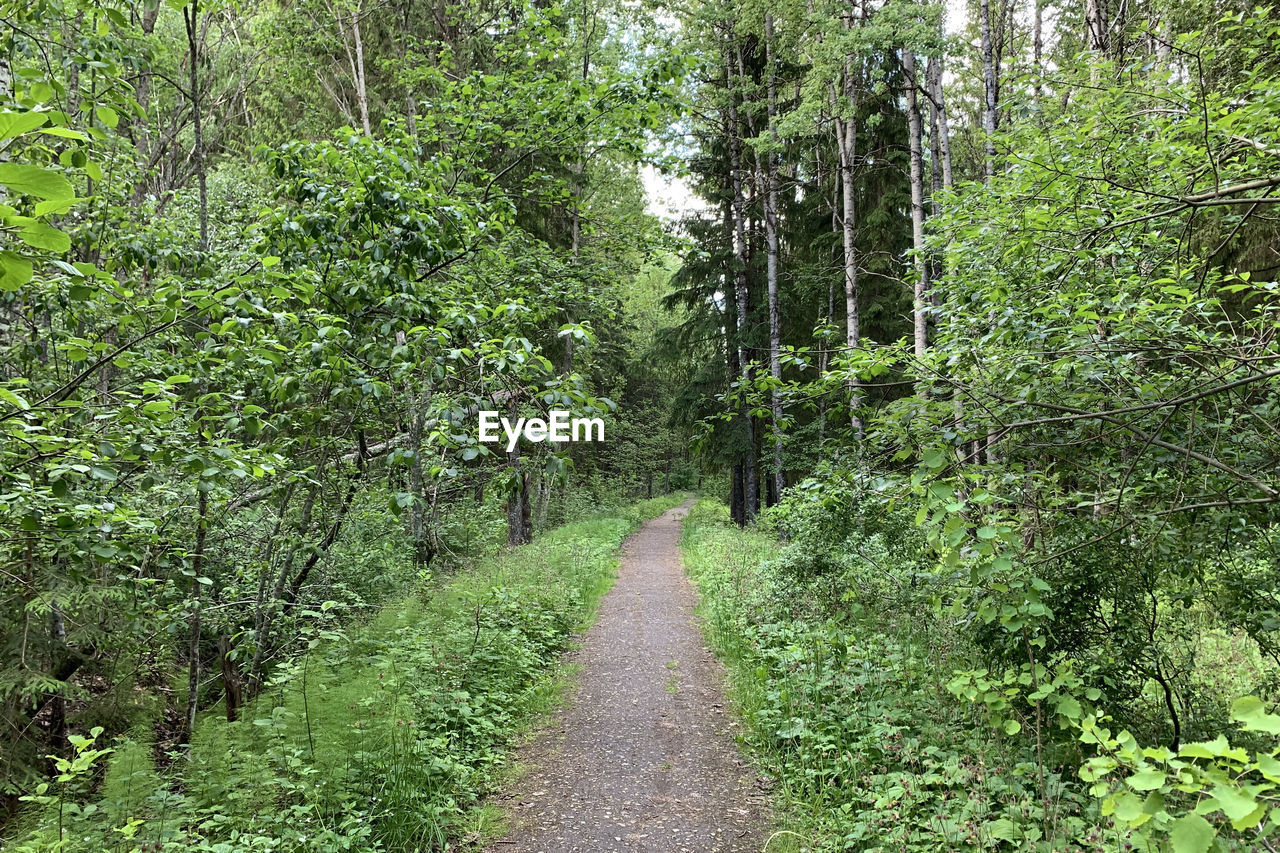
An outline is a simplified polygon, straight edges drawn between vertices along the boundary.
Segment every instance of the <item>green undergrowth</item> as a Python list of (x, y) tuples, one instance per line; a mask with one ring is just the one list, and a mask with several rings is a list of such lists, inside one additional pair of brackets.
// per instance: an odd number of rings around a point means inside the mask
[[(555, 677), (557, 659), (587, 623), (616, 575), (619, 544), (640, 522), (682, 502), (683, 495), (644, 501), (608, 515), (563, 525), (540, 536), (532, 545), (506, 550), (466, 571), (438, 578), (386, 605), (371, 620), (344, 630), (318, 614), (303, 655), (283, 666), (239, 722), (229, 723), (213, 708), (200, 719), (189, 755), (179, 755), (168, 770), (158, 770), (144, 733), (107, 744), (88, 744), (80, 754), (92, 757), (47, 791), (39, 829), (10, 849), (17, 853), (53, 851), (217, 851), (223, 853), (246, 851), (438, 851), (478, 843), (493, 830), (494, 813), (479, 804), (501, 774), (511, 745), (533, 718), (556, 703), (563, 680)], [(90, 754), (106, 745), (113, 751), (99, 757)]]
[(701, 613), (710, 644), (729, 666), (733, 701), (746, 720), (746, 744), (775, 783), (780, 829), (770, 840), (768, 851), (1100, 850), (1117, 848), (1113, 831), (1100, 826), (1095, 805), (1060, 755), (1046, 758), (1043, 799), (1034, 749), (1025, 739), (1003, 738), (967, 703), (958, 701), (945, 687), (952, 671), (968, 664), (967, 650), (957, 631), (913, 588), (906, 546), (879, 533), (855, 538), (839, 553), (806, 551), (803, 542), (781, 545), (773, 533), (733, 527), (722, 504), (701, 500), (684, 523), (684, 563), (701, 592)]

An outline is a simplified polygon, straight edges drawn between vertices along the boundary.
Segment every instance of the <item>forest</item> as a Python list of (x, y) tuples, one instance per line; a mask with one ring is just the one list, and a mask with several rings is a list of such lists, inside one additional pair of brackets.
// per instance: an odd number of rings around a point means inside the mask
[[(162, 0), (0, 0), (0, 850), (16, 853), (566, 851), (1277, 851), (1280, 838), (1280, 11), (1252, 0)], [(688, 817), (664, 785), (626, 839), (521, 841), (539, 778), (521, 767), (548, 719), (573, 720), (575, 690), (637, 688), (649, 684), (660, 754), (644, 772), (681, 780), (735, 773), (762, 813), (701, 797), (757, 826), (730, 840)], [(603, 441), (482, 440), (481, 423), (494, 417), (599, 420)], [(577, 820), (601, 827), (613, 777), (587, 752)], [(696, 664), (703, 647), (645, 651), (693, 620), (720, 669)], [(654, 668), (602, 683), (596, 651)], [(615, 636), (615, 611), (647, 597), (654, 608)], [(714, 771), (692, 738), (739, 756)], [(632, 591), (659, 565), (685, 575)]]

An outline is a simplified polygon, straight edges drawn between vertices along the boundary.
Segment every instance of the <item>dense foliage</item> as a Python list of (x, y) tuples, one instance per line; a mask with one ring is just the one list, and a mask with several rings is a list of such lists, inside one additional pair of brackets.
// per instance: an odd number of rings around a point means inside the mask
[[(714, 641), (734, 666), (755, 749), (776, 778), (790, 841), (820, 849), (1270, 849), (1280, 828), (1280, 465), (1276, 190), (1280, 187), (1280, 16), (1251, 0), (974, 0), (965, 4), (523, 2), (39, 0), (0, 9), (0, 764), (5, 834), (37, 848), (88, 836), (90, 846), (287, 845), (308, 819), (332, 849), (440, 849), (457, 842), (542, 669), (581, 614), (608, 550), (543, 540), (547, 570), (492, 556), (554, 526), (684, 487), (722, 493), (733, 528), (704, 504), (687, 543)], [(606, 443), (483, 445), (474, 427), (480, 410), (527, 417), (555, 408), (608, 419)], [(666, 231), (647, 210), (640, 166), (682, 170), (698, 206)], [(413, 722), (361, 743), (366, 713)], [(479, 661), (468, 633), (501, 637), (501, 660)], [(346, 642), (387, 669), (385, 676), (344, 666)], [(623, 527), (600, 521), (583, 536), (613, 543)], [(303, 680), (329, 687), (313, 708)]]
[[(411, 585), (412, 593), (395, 598), (354, 626), (341, 628), (331, 607), (322, 607), (301, 632), (302, 654), (276, 670), (253, 709), (253, 718), (232, 722), (211, 714), (199, 721), (188, 756), (167, 770), (156, 761), (144, 723), (104, 747), (102, 728), (72, 741), (73, 751), (52, 784), (40, 784), (31, 800), (43, 807), (35, 831), (17, 836), (14, 850), (283, 850), (310, 851), (435, 849), (465, 836), (476, 841), (497, 825), (497, 817), (478, 803), (502, 775), (508, 746), (523, 724), (557, 698), (560, 681), (550, 669), (612, 582), (619, 542), (641, 521), (678, 503), (680, 496), (639, 503), (621, 513), (558, 527), (526, 549), (507, 551), (459, 575)], [(411, 550), (402, 546), (394, 553), (401, 562), (410, 561)]]
[[(1278, 827), (1275, 699), (1280, 698), (1276, 530), (1280, 521), (1275, 206), (1280, 25), (1272, 8), (1251, 4), (980, 2), (961, 9), (935, 4), (701, 6), (690, 18), (700, 43), (697, 185), (709, 208), (689, 228), (701, 248), (675, 279), (692, 330), (701, 327), (712, 381), (691, 389), (707, 455), (730, 473), (729, 511), (740, 524), (761, 512), (787, 545), (782, 557), (761, 568), (703, 574), (727, 649), (763, 666), (756, 691), (814, 695), (816, 709), (748, 704), (790, 720), (761, 726), (762, 745), (802, 812), (816, 809), (821, 849), (957, 845), (1133, 844), (1150, 850), (1265, 849)], [(973, 701), (1006, 737), (1001, 784), (1020, 784), (1025, 813), (938, 808), (937, 821), (974, 820), (977, 835), (900, 836), (877, 824), (889, 800), (861, 811), (845, 796), (881, 770), (862, 739), (883, 713), (851, 695), (865, 646), (903, 682), (889, 701), (922, 747), (986, 755), (969, 735), (937, 728), (958, 713), (948, 701)], [(857, 637), (825, 674), (827, 633)], [(853, 825), (834, 819), (828, 796), (852, 808)], [(806, 787), (810, 771), (840, 775), (841, 782)], [(894, 616), (916, 623), (904, 641)]]
[[(123, 850), (145, 836), (177, 846), (247, 832), (278, 839), (282, 830), (239, 824), (182, 780), (226, 746), (200, 742), (212, 715), (274, 720), (272, 708), (295, 710), (282, 693), (320, 632), (358, 621), (432, 577), (487, 559), (502, 542), (529, 543), (535, 528), (606, 512), (631, 500), (691, 481), (678, 431), (656, 432), (617, 470), (607, 460), (635, 446), (639, 401), (650, 399), (627, 355), (655, 335), (666, 240), (646, 207), (637, 169), (650, 129), (664, 127), (684, 66), (678, 54), (654, 50), (656, 31), (636, 26), (621, 5), (451, 4), (425, 16), (410, 3), (127, 3), (44, 0), (0, 11), (0, 632), (0, 794), (15, 832), (48, 818), (49, 775), (90, 754), (85, 732), (144, 763), (157, 801), (137, 812), (148, 825), (117, 839)], [(473, 425), (480, 409), (529, 417), (553, 408), (609, 418), (606, 445), (481, 445)], [(103, 785), (118, 793), (118, 761), (77, 767), (55, 799)], [(552, 648), (534, 636), (498, 677), (527, 679)], [(577, 598), (551, 583), (529, 619), (579, 613)], [(459, 807), (431, 800), (442, 812), (424, 845), (441, 844)], [(210, 767), (221, 787), (254, 776), (252, 751), (243, 767)], [(504, 711), (480, 715), (500, 733), (509, 730)], [(421, 703), (444, 690), (434, 681), (419, 684)]]

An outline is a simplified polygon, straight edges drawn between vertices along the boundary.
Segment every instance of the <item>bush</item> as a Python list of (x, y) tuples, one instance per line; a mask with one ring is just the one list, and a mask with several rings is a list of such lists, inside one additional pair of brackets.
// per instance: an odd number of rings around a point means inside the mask
[(900, 516), (840, 519), (840, 505), (854, 494), (815, 489), (790, 498), (772, 512), (771, 524), (793, 536), (779, 555), (776, 539), (762, 531), (741, 531), (730, 524), (726, 507), (704, 501), (695, 506), (684, 529), (684, 561), (702, 593), (701, 609), (711, 643), (729, 665), (734, 699), (749, 726), (748, 744), (776, 783), (784, 825), (803, 850), (911, 851), (1017, 849), (1024, 850), (1102, 849), (1116, 838), (1091, 797), (1073, 778), (1070, 765), (1048, 764), (1042, 779), (1032, 743), (999, 735), (976, 709), (952, 696), (945, 687), (952, 669), (968, 662), (974, 651), (939, 609), (929, 606), (911, 586), (921, 572), (910, 564), (912, 542), (899, 549), (887, 535), (901, 523)]

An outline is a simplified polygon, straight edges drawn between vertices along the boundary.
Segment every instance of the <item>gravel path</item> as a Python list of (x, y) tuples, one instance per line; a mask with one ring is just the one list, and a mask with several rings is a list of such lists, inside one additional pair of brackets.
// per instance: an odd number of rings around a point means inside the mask
[(488, 847), (489, 853), (748, 853), (761, 850), (767, 818), (767, 797), (757, 788), (754, 769), (739, 755), (733, 738), (738, 725), (725, 710), (722, 665), (705, 647), (694, 621), (695, 592), (683, 574), (679, 549), (680, 528), (691, 502), (647, 523), (625, 543), (618, 582), (603, 600), (597, 620), (571, 658), (581, 666), (578, 685), (566, 706), (518, 757), (530, 770), (505, 797), (512, 833)]

